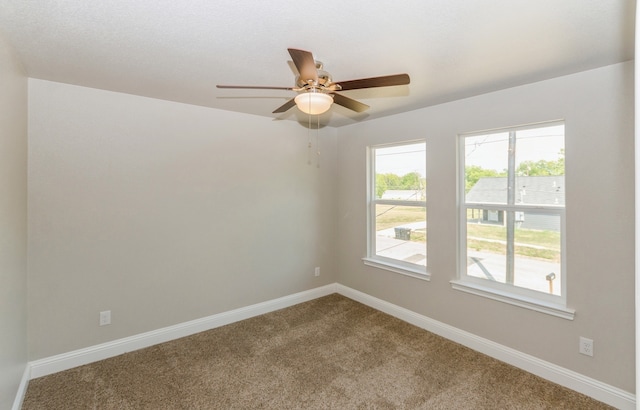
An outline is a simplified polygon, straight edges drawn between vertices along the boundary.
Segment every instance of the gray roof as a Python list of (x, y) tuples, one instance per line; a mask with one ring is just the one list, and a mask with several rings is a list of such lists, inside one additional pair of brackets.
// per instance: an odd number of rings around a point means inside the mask
[[(516, 192), (515, 196), (516, 204), (549, 205), (565, 205), (565, 191), (564, 176), (518, 176), (516, 179)], [(507, 200), (507, 177), (482, 177), (477, 182), (466, 195), (466, 202), (489, 203), (497, 203), (506, 204)]]

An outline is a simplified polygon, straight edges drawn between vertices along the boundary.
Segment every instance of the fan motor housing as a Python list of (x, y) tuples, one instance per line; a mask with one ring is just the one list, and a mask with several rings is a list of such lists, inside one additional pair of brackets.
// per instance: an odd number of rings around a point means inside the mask
[(304, 88), (310, 85), (313, 86), (325, 87), (329, 86), (332, 82), (332, 76), (327, 71), (323, 70), (323, 63), (319, 61), (315, 61), (316, 65), (317, 77), (317, 84), (309, 84), (306, 79), (301, 79), (300, 76), (296, 76), (296, 86), (299, 88)]

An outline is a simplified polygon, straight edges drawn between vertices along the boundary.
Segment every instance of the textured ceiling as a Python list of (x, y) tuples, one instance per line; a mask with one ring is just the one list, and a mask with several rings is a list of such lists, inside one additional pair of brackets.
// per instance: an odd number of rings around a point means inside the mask
[(337, 105), (321, 117), (324, 125), (339, 126), (633, 59), (635, 1), (631, 0), (359, 0), (339, 1), (273, 0), (269, 1), (155, 0), (0, 0), (0, 30), (19, 54), (30, 77), (73, 84), (306, 123), (307, 118), (295, 108), (282, 115), (270, 113), (296, 94), (292, 91), (215, 89), (215, 84), (293, 86), (295, 73), (287, 47), (312, 51), (337, 81), (407, 72), (411, 77), (411, 85), (343, 92), (348, 96), (372, 106), (366, 113), (357, 114)]

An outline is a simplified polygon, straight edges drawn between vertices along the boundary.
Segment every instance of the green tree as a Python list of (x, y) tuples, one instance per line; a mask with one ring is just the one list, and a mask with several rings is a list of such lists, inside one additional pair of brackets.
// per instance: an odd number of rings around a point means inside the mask
[(386, 173), (388, 174), (383, 174), (383, 176), (387, 185), (387, 189), (392, 190), (396, 190), (401, 189), (401, 177), (392, 173)]
[(376, 196), (377, 198), (381, 198), (384, 193), (387, 189), (387, 184), (386, 179), (383, 174), (376, 174), (376, 183), (375, 181)]
[(553, 176), (564, 175), (565, 171), (564, 148), (559, 153), (560, 157), (556, 160), (546, 161), (548, 160), (530, 161), (522, 161), (516, 170), (516, 175), (521, 176)]
[(486, 169), (476, 165), (465, 166), (465, 191), (469, 192), (471, 188), (475, 185), (480, 178), (485, 177), (502, 177), (507, 175), (506, 171), (501, 172), (491, 169)]
[(388, 190), (394, 190), (401, 189), (401, 178), (397, 175), (390, 173), (385, 174), (376, 174), (376, 195), (379, 199)]
[(412, 172), (401, 176), (392, 173), (382, 174), (376, 174), (376, 184), (375, 182), (376, 195), (379, 199), (388, 190), (424, 190), (426, 183), (426, 179), (421, 177), (419, 173), (415, 172)]
[(402, 176), (401, 181), (401, 189), (406, 190), (417, 190), (421, 188), (421, 177), (419, 173), (415, 172), (411, 172)]

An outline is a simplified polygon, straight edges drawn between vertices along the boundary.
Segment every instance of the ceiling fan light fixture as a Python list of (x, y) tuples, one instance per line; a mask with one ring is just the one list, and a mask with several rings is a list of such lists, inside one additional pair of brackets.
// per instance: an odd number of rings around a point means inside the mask
[(319, 115), (329, 110), (334, 101), (330, 95), (320, 92), (306, 92), (296, 96), (294, 100), (298, 108), (303, 112), (310, 115)]

